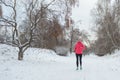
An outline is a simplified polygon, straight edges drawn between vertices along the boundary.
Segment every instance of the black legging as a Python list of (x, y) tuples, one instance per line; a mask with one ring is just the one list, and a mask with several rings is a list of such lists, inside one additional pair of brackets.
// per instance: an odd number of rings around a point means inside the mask
[(76, 64), (78, 68), (79, 66), (79, 62), (80, 60), (80, 65), (82, 68), (82, 54), (76, 54)]

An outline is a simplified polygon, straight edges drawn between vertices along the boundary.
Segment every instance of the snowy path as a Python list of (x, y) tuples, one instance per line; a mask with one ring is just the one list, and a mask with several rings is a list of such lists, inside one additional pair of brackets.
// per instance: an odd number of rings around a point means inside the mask
[(83, 57), (83, 70), (80, 70), (76, 71), (75, 59), (75, 55), (71, 55), (67, 57), (62, 57), (55, 55), (55, 53), (53, 51), (42, 49), (31, 48), (27, 50), (24, 56), (24, 60), (22, 61), (18, 61), (16, 56), (17, 56), (17, 49), (7, 45), (0, 45), (0, 80), (120, 80), (120, 52), (119, 50), (116, 54), (118, 55), (110, 55), (102, 57), (98, 57), (94, 55), (90, 55), (86, 56)]
[(57, 58), (56, 61), (29, 61), (25, 60), (21, 62), (22, 61), (13, 61), (15, 60), (8, 62), (10, 61), (0, 61), (1, 65), (0, 66), (0, 80), (120, 80), (120, 66), (119, 61), (120, 59), (116, 58), (115, 59), (109, 58), (107, 59), (103, 57), (103, 58), (87, 56), (88, 57), (83, 57), (83, 70), (80, 70), (76, 71), (75, 68), (76, 68), (75, 63), (75, 59), (72, 55), (72, 57), (66, 57), (68, 58), (62, 57), (64, 58), (60, 57), (57, 61)]

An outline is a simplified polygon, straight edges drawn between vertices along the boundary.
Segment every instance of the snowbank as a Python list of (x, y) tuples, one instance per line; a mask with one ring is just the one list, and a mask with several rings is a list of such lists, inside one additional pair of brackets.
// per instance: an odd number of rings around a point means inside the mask
[[(67, 59), (70, 57), (64, 57), (57, 55), (56, 54), (53, 50), (46, 49), (34, 48), (29, 48), (24, 52), (24, 56), (23, 60), (26, 61), (51, 61), (55, 62), (56, 61), (61, 62), (59, 61), (64, 62), (64, 58), (68, 58)], [(9, 45), (4, 44), (0, 44), (0, 59), (3, 60), (9, 60), (7, 61), (12, 60), (17, 60), (18, 58), (18, 48), (17, 47), (13, 47)]]

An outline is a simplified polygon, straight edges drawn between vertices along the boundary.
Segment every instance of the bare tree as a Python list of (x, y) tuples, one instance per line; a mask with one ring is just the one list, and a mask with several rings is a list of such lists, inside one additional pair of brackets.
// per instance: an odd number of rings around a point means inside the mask
[[(46, 12), (44, 11), (48, 9), (47, 8), (56, 0), (53, 0), (49, 3), (44, 6), (43, 7), (43, 3), (41, 3), (45, 0), (43, 0), (40, 2), (41, 4), (42, 5), (38, 6), (39, 2), (39, 0), (32, 0), (31, 3), (30, 3), (28, 8), (26, 8), (26, 9), (28, 13), (27, 14), (30, 21), (30, 25), (29, 23), (30, 27), (30, 33), (29, 31), (30, 36), (29, 40), (27, 42), (26, 47), (28, 44), (28, 47), (26, 49), (30, 46), (30, 44), (34, 39), (34, 35), (36, 27), (38, 27), (40, 22), (44, 19), (45, 14)], [(39, 7), (37, 11), (36, 8), (36, 7)], [(23, 55), (23, 54), (22, 53), (22, 55)]]
[[(13, 39), (13, 44), (17, 46), (19, 49), (18, 56), (18, 60), (22, 60), (23, 59), (23, 55), (24, 51), (28, 48), (31, 41), (31, 38), (33, 37), (30, 37), (29, 41), (24, 43), (25, 44), (22, 44), (19, 38), (18, 24), (17, 19), (17, 12), (16, 8), (17, 4), (16, 5), (16, 0), (13, 1), (13, 5), (10, 5), (5, 2), (6, 1), (0, 0), (1, 3), (6, 6), (12, 9), (13, 11), (13, 16), (11, 17), (12, 19), (11, 20), (9, 19), (4, 18), (3, 16), (2, 21), (6, 23), (7, 23), (12, 26), (13, 30), (12, 41)], [(32, 31), (32, 30), (31, 29), (31, 31)]]
[[(93, 17), (95, 18), (95, 22), (98, 28), (97, 35), (98, 38), (96, 42), (95, 41), (96, 46), (97, 50), (96, 48), (96, 53), (100, 55), (102, 55), (113, 52), (114, 50), (119, 48), (119, 45), (118, 44), (120, 40), (115, 36), (119, 36), (120, 35), (119, 30), (120, 30), (119, 27), (118, 20), (119, 20), (116, 16), (116, 12), (115, 14), (116, 10), (114, 5), (113, 7), (114, 3), (113, 4), (111, 0), (101, 0), (103, 1), (98, 1), (98, 3), (96, 9), (94, 9), (93, 14), (94, 14)], [(118, 9), (117, 13), (119, 11)]]
[[(39, 17), (38, 18), (38, 13), (41, 12), (43, 14), (45, 14), (41, 11), (43, 10), (39, 10), (35, 16), (34, 16), (31, 14), (35, 11), (35, 7), (37, 4), (38, 0), (32, 0), (30, 4), (29, 3), (29, 8), (27, 9), (28, 11), (30, 22), (30, 28), (29, 37), (27, 41), (23, 43), (22, 44), (20, 37), (19, 39), (20, 34), (18, 29), (17, 14), (17, 8), (16, 10), (17, 3), (16, 2), (18, 1), (14, 0), (13, 5), (11, 5), (7, 4), (4, 0), (0, 0), (1, 3), (6, 6), (12, 9), (13, 11), (13, 16), (11, 18), (13, 19), (9, 20), (11, 19), (7, 19), (3, 17), (1, 21), (5, 22), (12, 26), (13, 28), (13, 37), (12, 35), (14, 45), (16, 45), (19, 49), (18, 56), (18, 60), (23, 60), (23, 54), (28, 47), (29, 47), (31, 42), (33, 38), (33, 34), (35, 27), (36, 29), (37, 24), (41, 19), (43, 15), (42, 15)], [(44, 9), (46, 9), (51, 3), (52, 5), (52, 2), (56, 1), (54, 0), (52, 1), (48, 4), (48, 5), (43, 8)], [(33, 18), (35, 19), (32, 19)]]

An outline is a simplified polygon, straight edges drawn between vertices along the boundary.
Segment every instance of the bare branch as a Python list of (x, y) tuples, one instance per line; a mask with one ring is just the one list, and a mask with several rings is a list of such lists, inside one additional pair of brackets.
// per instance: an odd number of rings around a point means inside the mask
[(3, 0), (0, 0), (0, 3), (4, 4), (4, 5), (13, 9), (14, 9), (14, 7), (5, 3)]
[(4, 22), (9, 24), (14, 27), (16, 25), (13, 25), (17, 23), (16, 22), (11, 20), (9, 20), (5, 18), (2, 17), (0, 20), (0, 22)]

